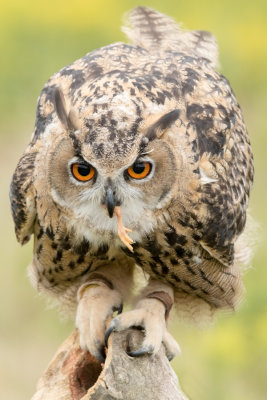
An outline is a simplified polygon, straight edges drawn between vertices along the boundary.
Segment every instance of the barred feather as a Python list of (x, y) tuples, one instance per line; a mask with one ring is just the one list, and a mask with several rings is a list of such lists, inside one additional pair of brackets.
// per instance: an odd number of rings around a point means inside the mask
[(125, 14), (124, 20), (125, 26), (122, 27), (122, 30), (133, 44), (143, 47), (151, 52), (157, 52), (171, 50), (188, 54), (191, 56), (202, 57), (210, 61), (213, 67), (218, 66), (218, 51), (216, 39), (211, 33), (204, 31), (186, 31), (182, 29), (180, 25), (176, 23), (173, 19), (150, 8), (144, 7), (138, 7)]

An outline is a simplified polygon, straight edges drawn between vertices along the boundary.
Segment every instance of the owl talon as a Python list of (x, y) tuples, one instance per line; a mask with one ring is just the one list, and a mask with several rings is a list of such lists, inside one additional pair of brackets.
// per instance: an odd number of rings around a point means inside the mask
[(122, 313), (123, 309), (123, 304), (122, 303), (118, 306), (120, 307), (114, 306), (112, 309), (113, 312), (117, 312), (118, 315)]
[(108, 342), (109, 336), (110, 336), (112, 332), (116, 330), (116, 326), (119, 325), (119, 322), (115, 317), (111, 322), (110, 326), (108, 328), (105, 333), (104, 339), (105, 343), (105, 346), (108, 347)]
[(94, 352), (90, 352), (100, 363), (104, 363), (105, 361), (106, 356), (105, 351), (105, 347), (102, 345), (101, 344), (98, 348), (96, 344), (95, 343), (95, 348)]
[(144, 347), (137, 350), (131, 352), (127, 352), (128, 355), (132, 357), (138, 357), (142, 356), (146, 354), (152, 354), (154, 350), (153, 346), (147, 346), (149, 347)]

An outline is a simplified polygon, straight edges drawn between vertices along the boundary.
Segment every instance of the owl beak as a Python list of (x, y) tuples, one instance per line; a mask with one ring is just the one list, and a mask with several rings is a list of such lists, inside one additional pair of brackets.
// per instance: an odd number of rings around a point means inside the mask
[(114, 213), (114, 209), (116, 205), (116, 201), (115, 201), (113, 189), (110, 187), (109, 186), (106, 190), (106, 194), (105, 203), (108, 213), (109, 217), (112, 218)]

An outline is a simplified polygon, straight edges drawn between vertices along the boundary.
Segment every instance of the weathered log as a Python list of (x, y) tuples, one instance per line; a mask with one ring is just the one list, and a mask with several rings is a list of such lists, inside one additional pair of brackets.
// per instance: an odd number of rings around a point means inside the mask
[(38, 383), (36, 393), (31, 400), (120, 400), (186, 400), (178, 385), (178, 380), (165, 354), (163, 345), (157, 355), (153, 356), (147, 355), (136, 358), (131, 357), (127, 355), (127, 350), (139, 348), (145, 335), (140, 331), (131, 329), (120, 333), (113, 333), (109, 340), (109, 345), (105, 364), (101, 364), (88, 352), (81, 350), (79, 343), (79, 334), (76, 329), (61, 346), (54, 357)]

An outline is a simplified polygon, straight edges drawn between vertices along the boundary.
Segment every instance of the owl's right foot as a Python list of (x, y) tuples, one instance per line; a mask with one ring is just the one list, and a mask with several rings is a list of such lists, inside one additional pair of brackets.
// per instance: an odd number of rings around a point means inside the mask
[(95, 277), (81, 286), (78, 292), (78, 305), (76, 317), (76, 325), (79, 330), (80, 336), (80, 345), (82, 349), (87, 350), (101, 362), (105, 362), (105, 354), (104, 337), (107, 325), (110, 321), (115, 311), (122, 312), (122, 299), (120, 293), (116, 290), (114, 290), (111, 283), (102, 277), (98, 277), (96, 273)]

